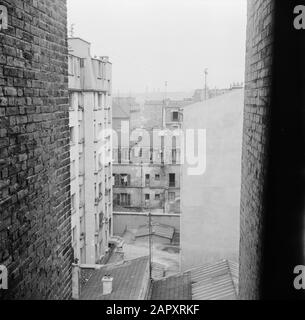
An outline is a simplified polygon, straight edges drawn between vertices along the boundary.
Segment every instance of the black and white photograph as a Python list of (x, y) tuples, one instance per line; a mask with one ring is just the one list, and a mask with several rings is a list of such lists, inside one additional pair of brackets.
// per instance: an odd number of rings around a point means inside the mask
[(101, 317), (146, 319), (150, 317), (186, 315), (198, 319), (204, 314), (204, 301), (236, 301), (305, 300), (305, 1), (281, 0), (0, 0), (0, 301), (7, 301), (99, 301)]

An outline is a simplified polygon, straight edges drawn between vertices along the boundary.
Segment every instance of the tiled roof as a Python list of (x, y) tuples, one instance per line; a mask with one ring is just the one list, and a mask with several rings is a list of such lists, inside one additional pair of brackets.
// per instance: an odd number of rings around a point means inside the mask
[[(152, 234), (155, 235), (168, 239), (172, 240), (175, 232), (175, 228), (166, 225), (158, 224), (156, 224), (156, 223), (152, 225)], [(140, 226), (135, 236), (138, 237), (148, 236), (149, 234), (149, 226), (147, 225), (142, 225), (144, 226)]]
[(225, 260), (215, 264), (211, 264), (201, 267), (190, 270), (192, 283), (192, 300), (237, 300), (238, 276), (238, 264)]
[(150, 300), (192, 300), (191, 277), (190, 272), (174, 276), (157, 281), (153, 282)]
[[(149, 283), (149, 276), (148, 271), (149, 265), (149, 261), (148, 257), (143, 257), (135, 260), (128, 261), (120, 265), (113, 266), (106, 266), (98, 270), (94, 270), (93, 274), (83, 288), (81, 293), (80, 300), (139, 300), (143, 292), (143, 288), (147, 287)], [(109, 275), (113, 277), (113, 292), (109, 295), (103, 296), (102, 278), (106, 275)]]
[(155, 281), (152, 286), (151, 295), (151, 300), (230, 300), (237, 300), (238, 292), (238, 264), (224, 260), (217, 263), (207, 265), (189, 270), (185, 273)]

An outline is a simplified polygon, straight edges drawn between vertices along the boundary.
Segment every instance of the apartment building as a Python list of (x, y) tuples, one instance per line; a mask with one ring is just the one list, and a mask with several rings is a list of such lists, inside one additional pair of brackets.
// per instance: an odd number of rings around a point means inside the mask
[[(180, 214), (180, 192), (181, 158), (180, 137), (174, 135), (174, 131), (181, 128), (183, 119), (183, 113), (178, 103), (174, 103), (170, 101), (147, 101), (138, 117), (128, 116), (128, 113), (122, 105), (114, 107), (120, 107), (120, 112), (115, 111), (116, 117), (113, 121), (125, 121), (125, 126), (129, 126), (129, 132), (125, 132), (124, 135), (130, 134), (129, 145), (127, 146), (119, 144), (115, 146), (113, 154), (114, 164), (113, 169), (114, 183), (113, 196), (115, 211), (137, 211), (150, 210), (156, 213), (171, 213)], [(142, 125), (137, 127), (133, 122), (133, 118), (143, 118)], [(140, 138), (142, 129), (149, 138)], [(120, 137), (122, 127), (118, 125), (117, 133)], [(134, 130), (138, 130), (140, 134), (136, 135)]]
[(84, 264), (100, 263), (107, 256), (109, 239), (112, 233), (112, 165), (111, 161), (112, 153), (111, 131), (112, 125), (112, 110), (111, 89), (112, 65), (107, 57), (92, 58), (90, 52), (90, 43), (79, 38), (69, 38), (68, 42), (69, 48), (69, 93), (70, 103), (69, 120), (71, 144), (70, 148), (71, 170), (72, 233), (72, 243), (74, 251), (74, 257)]

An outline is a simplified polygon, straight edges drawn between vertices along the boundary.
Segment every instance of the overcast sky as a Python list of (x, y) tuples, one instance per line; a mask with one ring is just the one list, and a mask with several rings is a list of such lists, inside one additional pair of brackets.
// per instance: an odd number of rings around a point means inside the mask
[(243, 81), (244, 75), (246, 31), (246, 0), (85, 0), (68, 0), (69, 29), (71, 24), (75, 24), (73, 36), (82, 38), (92, 43), (92, 55), (109, 55), (113, 65), (113, 87), (114, 93), (145, 92), (146, 88), (164, 91), (164, 83), (168, 80), (168, 91), (189, 91), (203, 87), (204, 69), (209, 68), (209, 75), (208, 82), (210, 87), (227, 87), (233, 82)]

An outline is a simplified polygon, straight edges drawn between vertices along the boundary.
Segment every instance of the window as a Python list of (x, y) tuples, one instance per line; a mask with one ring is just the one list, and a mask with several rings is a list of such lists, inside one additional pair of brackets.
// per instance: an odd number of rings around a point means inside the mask
[(99, 186), (99, 197), (103, 196), (102, 195), (102, 183), (100, 183)]
[(150, 199), (150, 194), (145, 194), (145, 201), (149, 201)]
[(175, 175), (176, 174), (169, 174), (169, 187), (175, 187), (176, 186)]
[(98, 95), (96, 92), (94, 95), (94, 109), (95, 111), (98, 107)]
[(74, 60), (72, 56), (69, 56), (69, 75), (74, 75)]
[(80, 217), (80, 233), (84, 233), (85, 227), (84, 222), (84, 218), (82, 217)]
[(99, 94), (98, 97), (98, 108), (101, 109), (102, 109), (102, 94)]
[(103, 77), (103, 65), (100, 61), (99, 64), (99, 72), (98, 77), (101, 78)]
[(75, 68), (76, 76), (79, 77), (80, 77), (80, 59), (78, 58), (76, 59), (75, 60)]
[(69, 93), (69, 106), (70, 110), (74, 110), (74, 97), (73, 93)]
[[(130, 175), (124, 174), (122, 174), (118, 176), (119, 181), (118, 179), (117, 181), (117, 176), (116, 179), (116, 185), (128, 187), (126, 186), (130, 186)], [(118, 185), (117, 183), (118, 182)]]
[(79, 110), (83, 110), (83, 94), (82, 93), (78, 93), (78, 106)]
[(175, 201), (176, 197), (176, 196), (175, 192), (169, 192), (168, 197), (169, 197), (169, 201)]
[(80, 67), (83, 68), (84, 68), (85, 59), (81, 58), (80, 61)]
[(80, 201), (81, 203), (83, 196), (82, 187), (80, 184), (79, 189), (79, 195)]
[(159, 194), (155, 194), (155, 199), (156, 201), (160, 201), (161, 197), (161, 195)]
[(179, 120), (179, 112), (173, 112), (172, 115), (172, 120), (176, 122), (177, 121)]
[(131, 196), (128, 194), (120, 194), (119, 203), (119, 205), (124, 206), (130, 206), (131, 204)]
[(160, 181), (160, 175), (158, 174), (155, 175), (155, 180), (158, 181)]
[(103, 220), (104, 216), (103, 212), (100, 212), (99, 215), (99, 229), (102, 229), (103, 225)]
[(98, 261), (99, 260), (98, 251), (98, 245), (95, 245), (95, 260)]
[(150, 176), (151, 175), (147, 174), (145, 176), (145, 184), (148, 185), (150, 184)]
[(174, 149), (172, 151), (172, 163), (175, 164), (177, 163), (177, 151), (178, 150)]
[(76, 196), (74, 193), (71, 198), (71, 204), (72, 210), (73, 212), (76, 208)]
[(75, 132), (74, 127), (70, 127), (70, 142), (72, 145), (75, 144)]
[(72, 243), (76, 242), (76, 227), (74, 227), (72, 231)]
[(95, 221), (95, 229), (97, 232), (98, 228), (98, 218), (97, 214), (94, 215)]
[(115, 174), (113, 175), (114, 179), (114, 185), (118, 187), (126, 187), (130, 186), (130, 175), (126, 174)]

